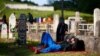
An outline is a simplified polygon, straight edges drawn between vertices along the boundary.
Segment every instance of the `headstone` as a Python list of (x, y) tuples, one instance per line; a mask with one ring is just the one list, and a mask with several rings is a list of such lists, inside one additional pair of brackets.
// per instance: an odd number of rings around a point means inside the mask
[(95, 40), (94, 43), (95, 41), (94, 47), (94, 51), (98, 52), (99, 54), (100, 52), (100, 9), (99, 8), (95, 8), (97, 9), (94, 9), (94, 36)]
[(54, 14), (53, 19), (53, 23), (52, 28), (53, 26), (52, 30), (53, 28), (53, 33), (52, 34), (53, 40), (57, 41), (56, 40), (56, 33), (59, 22), (59, 15), (58, 14)]
[(76, 27), (75, 31), (76, 30), (75, 36), (76, 35), (77, 35), (79, 31), (78, 29), (80, 27), (78, 26), (80, 22), (81, 24), (82, 17), (80, 17), (80, 12), (76, 11), (75, 16), (75, 20), (76, 24), (75, 22)]
[(14, 14), (12, 13), (9, 18), (9, 38), (13, 38), (13, 32), (12, 32), (16, 25), (16, 18)]
[(78, 11), (75, 12), (75, 17), (80, 17), (80, 12)]
[(27, 25), (26, 27), (27, 18), (25, 14), (21, 14), (19, 18), (18, 25), (18, 36), (19, 44), (22, 45), (26, 44), (26, 35)]
[(6, 24), (2, 24), (1, 27), (1, 38), (7, 38), (7, 25)]
[(76, 11), (75, 16), (75, 20), (77, 23), (81, 21), (82, 18), (80, 16), (80, 12)]
[(75, 22), (76, 17), (70, 17), (68, 18), (69, 22), (69, 32), (74, 35), (76, 36), (77, 24), (76, 20)]
[(53, 18), (53, 30), (56, 34), (57, 27), (59, 22), (59, 15), (57, 14), (55, 14)]
[(75, 16), (73, 17), (68, 17), (69, 23), (69, 32), (73, 33), (75, 36), (76, 36), (79, 31), (78, 30), (78, 26), (80, 22), (81, 24), (82, 17), (80, 17), (80, 13), (77, 11), (76, 13), (75, 11)]
[(76, 31), (76, 23), (73, 19), (71, 22), (71, 26), (70, 33), (71, 33), (75, 35)]
[(99, 30), (98, 26), (99, 28), (99, 24), (98, 24), (100, 20), (100, 9), (99, 8), (95, 8), (97, 9), (94, 9), (94, 36), (96, 37), (100, 37), (99, 34), (100, 34)]

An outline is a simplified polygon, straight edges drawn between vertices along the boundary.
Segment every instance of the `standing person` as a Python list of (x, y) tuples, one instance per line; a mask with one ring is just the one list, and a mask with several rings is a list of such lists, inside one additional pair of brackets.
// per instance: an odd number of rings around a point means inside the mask
[(4, 14), (2, 19), (3, 23), (7, 24), (8, 27), (7, 18), (6, 20), (6, 15)]
[(34, 20), (33, 21), (33, 17), (31, 13), (28, 13), (28, 21), (32, 24)]
[(56, 33), (56, 41), (59, 42), (64, 41), (64, 37), (66, 33), (66, 30), (68, 33), (68, 25), (63, 22), (60, 22), (58, 25)]

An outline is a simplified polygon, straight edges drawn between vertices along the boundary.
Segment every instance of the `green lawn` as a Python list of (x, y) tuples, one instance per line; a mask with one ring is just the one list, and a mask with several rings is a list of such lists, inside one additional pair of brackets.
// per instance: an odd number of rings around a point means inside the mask
[[(5, 14), (7, 16), (7, 20), (11, 14), (11, 13), (15, 12), (17, 19), (18, 19), (21, 13), (23, 13), (27, 15), (29, 12), (34, 16), (32, 17), (46, 17), (51, 16), (52, 18), (53, 14), (57, 14), (61, 15), (61, 11), (60, 10), (52, 11), (44, 11), (30, 10), (29, 9), (23, 10), (17, 10), (5, 8), (4, 4), (9, 3), (19, 3), (17, 2), (11, 2), (8, 0), (0, 0), (0, 9), (1, 13), (0, 11), (0, 17), (1, 17)], [(92, 14), (84, 13), (82, 13), (81, 11), (80, 16), (84, 17), (82, 18), (84, 19), (88, 22), (93, 22), (93, 18)], [(64, 10), (64, 18), (66, 19), (70, 16), (74, 16), (75, 15), (75, 11), (68, 10)]]
[[(1, 18), (4, 14), (8, 17), (6, 18), (9, 18), (10, 14), (14, 12), (17, 18), (18, 19), (21, 13), (23, 13), (27, 15), (29, 14), (27, 13), (31, 13), (33, 16), (34, 17), (50, 17), (48, 16), (52, 17), (54, 15), (52, 14), (57, 14), (61, 15), (61, 11), (60, 10), (52, 11), (42, 11), (32, 10), (26, 9), (28, 10), (17, 10), (5, 8), (7, 9), (3, 10), (3, 11), (0, 15)], [(91, 14), (84, 13), (80, 13), (80, 16), (84, 18), (82, 19), (84, 19), (89, 22), (93, 22), (93, 18)], [(75, 11), (71, 11), (67, 10), (67, 12), (65, 9), (64, 14), (64, 18), (66, 19), (70, 16), (75, 16)]]
[[(13, 43), (0, 43), (0, 56), (96, 56), (100, 55), (96, 53), (82, 52), (59, 52), (49, 53), (45, 53), (35, 54), (34, 52), (27, 48), (27, 44), (26, 46), (19, 47), (17, 46)], [(32, 42), (31, 45), (35, 46), (39, 43), (36, 42)]]

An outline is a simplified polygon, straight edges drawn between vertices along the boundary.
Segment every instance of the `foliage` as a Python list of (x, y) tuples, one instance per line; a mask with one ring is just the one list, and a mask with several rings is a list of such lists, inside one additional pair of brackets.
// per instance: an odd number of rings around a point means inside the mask
[[(31, 13), (33, 17), (48, 17), (51, 16), (52, 18), (53, 14), (59, 14), (61, 16), (61, 11), (60, 10), (55, 10), (55, 11), (38, 11), (38, 10), (30, 10), (30, 9), (25, 10), (25, 9), (17, 9), (15, 10), (15, 9), (9, 9), (9, 8), (6, 8), (2, 10), (2, 13), (0, 13), (0, 17), (2, 17), (5, 14), (7, 18), (7, 21), (11, 13), (15, 13), (15, 15), (17, 18), (18, 19), (21, 13), (23, 13), (26, 14), (28, 16), (28, 13)], [(73, 11), (74, 9), (73, 10), (70, 10), (71, 7), (70, 5), (73, 5), (73, 2), (70, 2), (70, 1), (69, 2), (64, 2), (64, 7), (65, 7), (65, 9), (67, 9), (67, 10), (64, 10), (64, 18), (67, 19), (69, 16), (74, 16), (75, 15), (75, 12), (77, 10)], [(89, 22), (93, 22), (93, 18), (91, 14), (88, 14), (88, 13), (82, 13), (82, 12), (80, 13), (82, 17), (87, 21)], [(15, 4), (15, 3), (20, 3), (20, 2), (15, 2), (15, 1), (14, 2), (9, 2), (9, 0), (0, 0), (0, 5), (1, 5), (1, 3), (5, 4), (5, 3), (14, 3)], [(60, 8), (60, 4), (57, 5), (55, 5), (55, 7), (59, 7)], [(75, 7), (76, 5), (74, 5), (72, 8)], [(65, 5), (67, 4), (68, 6)], [(75, 2), (74, 4), (76, 4)], [(4, 6), (2, 8), (6, 6)], [(67, 8), (69, 8), (68, 10)], [(75, 1), (75, 0), (72, 1)], [(59, 3), (59, 2), (56, 2)], [(69, 6), (69, 7), (68, 6)], [(0, 7), (1, 8), (1, 7)]]
[[(73, 3), (69, 1), (64, 1), (63, 4), (63, 9), (65, 10), (68, 9), (66, 10), (73, 8), (74, 8)], [(56, 1), (51, 5), (53, 5), (55, 10), (61, 9), (61, 5), (62, 6), (60, 1)]]
[(98, 0), (99, 1), (93, 0), (76, 0), (72, 1), (77, 4), (75, 4), (77, 9), (80, 11), (85, 12), (92, 13), (94, 9), (98, 7), (99, 9), (100, 7), (100, 1)]
[[(72, 0), (68, 1), (64, 1), (64, 6), (63, 4), (64, 9), (77, 10), (83, 12), (93, 13), (93, 10), (96, 8), (100, 8), (100, 0), (96, 1), (98, 0)], [(56, 1), (52, 4), (55, 8), (55, 10), (61, 9), (61, 1)]]

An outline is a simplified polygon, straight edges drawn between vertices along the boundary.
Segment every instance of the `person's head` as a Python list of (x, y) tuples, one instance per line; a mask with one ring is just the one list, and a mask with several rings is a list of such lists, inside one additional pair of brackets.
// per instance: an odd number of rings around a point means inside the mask
[(77, 43), (78, 39), (77, 38), (76, 39), (74, 35), (71, 39), (71, 44), (73, 44)]
[(71, 38), (71, 43), (74, 44), (75, 42), (75, 38)]

